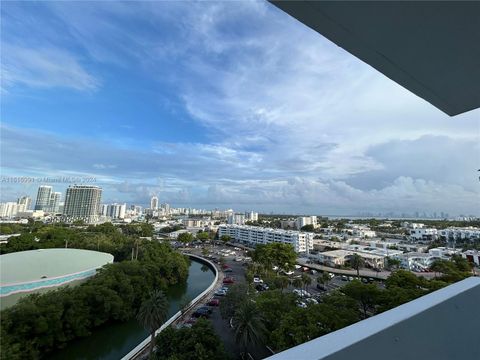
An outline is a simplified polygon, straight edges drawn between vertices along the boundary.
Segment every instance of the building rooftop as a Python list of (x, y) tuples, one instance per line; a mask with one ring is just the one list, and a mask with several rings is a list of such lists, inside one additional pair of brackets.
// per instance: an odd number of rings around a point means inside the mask
[(29, 282), (40, 281), (42, 277), (53, 278), (88, 270), (98, 268), (108, 263), (113, 262), (113, 255), (106, 253), (87, 250), (73, 249), (55, 248), (53, 249), (42, 249), (18, 252), (2, 255), (0, 257), (0, 280), (1, 286)]

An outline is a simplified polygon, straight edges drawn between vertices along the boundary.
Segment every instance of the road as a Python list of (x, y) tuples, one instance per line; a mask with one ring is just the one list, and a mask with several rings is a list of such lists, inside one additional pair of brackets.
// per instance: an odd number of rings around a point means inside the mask
[[(223, 320), (220, 314), (219, 307), (213, 307), (213, 311), (209, 318), (213, 326), (215, 331), (222, 341), (225, 349), (232, 359), (240, 359), (240, 354), (244, 349), (239, 345), (235, 339), (234, 334), (230, 326), (229, 319)], [(219, 272), (226, 276), (235, 278), (235, 283), (245, 283), (245, 268), (242, 262), (235, 261), (235, 257), (245, 257), (245, 251), (236, 251), (236, 255), (224, 256), (225, 262), (233, 271), (233, 272), (225, 274), (218, 265)], [(255, 346), (249, 346), (247, 350), (253, 358), (255, 360), (260, 360), (273, 354), (264, 346), (259, 345)], [(226, 249), (231, 250), (234, 248), (227, 246), (214, 246), (216, 247), (206, 246), (210, 250), (217, 259), (221, 256), (215, 253), (216, 252)], [(193, 249), (189, 249), (192, 254), (202, 256), (202, 248), (195, 248)], [(217, 297), (222, 302), (222, 297)]]

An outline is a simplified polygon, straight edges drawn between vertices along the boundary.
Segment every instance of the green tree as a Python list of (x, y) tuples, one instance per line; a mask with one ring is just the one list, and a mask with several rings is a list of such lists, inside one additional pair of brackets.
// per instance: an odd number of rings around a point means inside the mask
[(248, 300), (243, 302), (242, 302), (235, 312), (232, 321), (234, 335), (237, 342), (246, 350), (249, 344), (259, 344), (265, 338), (266, 330), (264, 323), (264, 319), (254, 301)]
[(375, 310), (375, 305), (379, 303), (380, 291), (378, 287), (374, 284), (364, 284), (357, 280), (354, 280), (343, 287), (341, 291), (346, 295), (352, 298), (358, 302), (362, 309), (364, 318), (368, 318), (368, 310)]
[(196, 235), (196, 239), (202, 242), (203, 243), (209, 240), (209, 233), (207, 232), (198, 232)]
[(220, 303), (220, 313), (223, 319), (229, 319), (234, 316), (236, 310), (242, 303), (247, 301), (250, 299), (248, 285), (241, 283), (236, 283), (230, 287), (228, 292), (225, 296)]
[(315, 230), (314, 225), (310, 224), (306, 225), (305, 225), (299, 230), (303, 231), (312, 232)]
[(287, 244), (275, 243), (264, 244), (257, 245), (252, 255), (252, 259), (256, 262), (262, 264), (265, 268), (270, 269), (275, 265), (287, 270), (293, 269), (296, 262), (297, 256), (292, 245)]
[(160, 290), (155, 290), (150, 293), (150, 297), (143, 301), (138, 312), (137, 317), (138, 320), (145, 329), (148, 330), (151, 335), (151, 339), (149, 349), (149, 356), (151, 356), (155, 345), (155, 332), (164, 324), (167, 319), (169, 307), (168, 301), (164, 293)]
[(222, 235), (220, 239), (224, 244), (225, 244), (231, 241), (231, 237), (228, 235)]
[(327, 285), (330, 281), (331, 280), (330, 277), (327, 272), (322, 272), (316, 279), (318, 284), (323, 285)]
[(362, 268), (365, 264), (365, 262), (363, 258), (359, 255), (355, 253), (355, 254), (352, 255), (349, 261), (351, 266), (351, 267), (357, 271), (357, 276), (361, 275), (359, 273), (360, 268)]
[(187, 232), (185, 232), (180, 234), (179, 234), (177, 238), (178, 241), (183, 243), (186, 244), (192, 242), (193, 240), (194, 239), (192, 234)]
[(308, 274), (304, 273), (302, 273), (301, 277), (301, 281), (306, 291), (308, 288), (312, 283), (312, 279)]
[(400, 260), (395, 258), (387, 257), (387, 268), (391, 270), (397, 269), (400, 267), (401, 263), (401, 261)]
[(203, 319), (199, 319), (191, 328), (185, 328), (177, 329), (169, 327), (157, 335), (157, 343), (162, 344), (161, 348), (158, 348), (153, 359), (162, 360), (224, 360), (229, 358), (224, 350), (222, 342), (215, 332), (211, 323), (207, 320)]

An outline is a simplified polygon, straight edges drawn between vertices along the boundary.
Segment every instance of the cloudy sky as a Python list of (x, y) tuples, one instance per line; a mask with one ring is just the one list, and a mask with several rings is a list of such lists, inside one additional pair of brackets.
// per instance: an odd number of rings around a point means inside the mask
[[(151, 195), (158, 194), (161, 201), (179, 206), (319, 214), (357, 214), (361, 212), (447, 212), (451, 214), (480, 214), (479, 145), (480, 109), (451, 118), (268, 3), (262, 1), (254, 2), (57, 2), (3, 2), (1, 10), (1, 95), (2, 99), (1, 130), (2, 201), (10, 201), (23, 194), (35, 195), (38, 184), (14, 184), (10, 177), (93, 177), (104, 190), (103, 201), (146, 204)], [(53, 185), (62, 192), (68, 183)]]

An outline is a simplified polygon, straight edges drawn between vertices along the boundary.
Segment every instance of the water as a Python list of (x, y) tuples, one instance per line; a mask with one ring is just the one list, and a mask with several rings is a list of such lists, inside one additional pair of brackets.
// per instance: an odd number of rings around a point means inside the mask
[[(116, 360), (120, 359), (146, 338), (149, 334), (138, 323), (135, 318), (131, 320), (123, 323), (116, 323), (103, 326), (93, 331), (91, 336), (75, 340), (69, 343), (66, 348), (56, 352), (47, 356), (48, 359), (57, 360), (71, 359), (76, 360)], [(202, 292), (211, 284), (214, 279), (214, 275), (211, 269), (200, 263), (192, 260), (189, 270), (189, 275), (186, 283), (171, 286), (166, 293), (170, 303), (169, 318), (179, 311), (182, 301), (186, 296), (190, 301)]]

